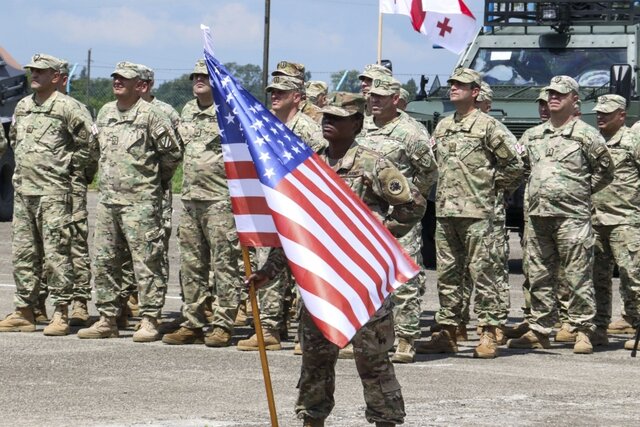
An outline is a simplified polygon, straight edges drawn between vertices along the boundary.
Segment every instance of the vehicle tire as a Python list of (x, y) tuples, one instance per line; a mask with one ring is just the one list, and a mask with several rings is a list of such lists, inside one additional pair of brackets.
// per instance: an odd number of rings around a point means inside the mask
[(12, 221), (14, 201), (14, 191), (12, 183), (12, 179), (15, 166), (13, 151), (9, 146), (0, 161), (0, 222)]
[(422, 247), (421, 249), (423, 260), (424, 267), (432, 269), (436, 267), (436, 251), (435, 234), (436, 226), (435, 203), (428, 199), (427, 204), (427, 209), (425, 214), (422, 219)]

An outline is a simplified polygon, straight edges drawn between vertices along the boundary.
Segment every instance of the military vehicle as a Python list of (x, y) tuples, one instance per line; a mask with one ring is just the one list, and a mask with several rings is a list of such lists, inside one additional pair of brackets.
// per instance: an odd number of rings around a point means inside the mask
[[(638, 57), (640, 52), (639, 37), (640, 8), (632, 1), (595, 0), (577, 1), (569, 0), (552, 2), (537, 0), (526, 2), (502, 0), (485, 0), (484, 26), (460, 58), (456, 66), (472, 68), (481, 73), (494, 92), (491, 114), (502, 122), (518, 137), (528, 128), (540, 123), (536, 101), (540, 89), (548, 84), (553, 75), (570, 75), (580, 84), (582, 119), (595, 126), (595, 114), (592, 110), (599, 95), (617, 92), (629, 101), (628, 124), (634, 123), (640, 115), (640, 101), (638, 97)], [(453, 113), (454, 109), (448, 97), (449, 86), (436, 77), (427, 92), (427, 79), (422, 76), (421, 89), (415, 101), (408, 104), (407, 112), (420, 121), (432, 132), (440, 118)], [(424, 253), (426, 262), (432, 265), (435, 255), (433, 238), (435, 206), (431, 199), (424, 222)], [(523, 224), (522, 205), (522, 190), (509, 200), (507, 212), (507, 227), (521, 229)]]
[[(2, 130), (7, 135), (14, 109), (18, 101), (28, 94), (28, 90), (26, 74), (20, 65), (0, 46), (0, 121), (2, 124)], [(13, 214), (13, 205), (14, 195), (12, 183), (13, 172), (15, 164), (12, 149), (8, 148), (3, 156), (0, 160), (0, 221), (11, 221)]]

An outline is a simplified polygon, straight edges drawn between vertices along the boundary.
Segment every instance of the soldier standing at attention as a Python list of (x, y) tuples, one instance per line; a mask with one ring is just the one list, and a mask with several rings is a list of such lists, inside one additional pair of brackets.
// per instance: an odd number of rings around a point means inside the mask
[(126, 255), (126, 248), (130, 254), (139, 294), (139, 308), (142, 319), (140, 327), (133, 335), (134, 342), (147, 342), (159, 340), (158, 320), (164, 301), (166, 282), (163, 272), (164, 230), (162, 226), (162, 194), (171, 183), (171, 178), (181, 158), (181, 149), (176, 140), (169, 121), (148, 103), (140, 98), (139, 89), (142, 84), (138, 65), (128, 62), (119, 62), (112, 74), (113, 90), (116, 100), (103, 106), (97, 117), (98, 135), (100, 150), (99, 201), (96, 208), (95, 244), (96, 252), (94, 263), (95, 271), (96, 305), (101, 317), (93, 325), (78, 332), (79, 338), (109, 338), (119, 336), (115, 317), (127, 307), (120, 299), (122, 272), (122, 264)]
[(431, 340), (416, 344), (417, 353), (457, 353), (456, 328), (462, 321), (464, 277), (467, 273), (476, 291), (475, 306), (482, 333), (479, 344), (474, 351), (474, 357), (493, 358), (497, 356), (496, 329), (500, 324), (500, 290), (496, 282), (496, 273), (489, 249), (493, 246), (493, 226), (496, 198), (517, 186), (523, 172), (522, 162), (514, 147), (513, 136), (493, 118), (483, 113), (474, 106), (480, 91), (481, 75), (472, 69), (457, 68), (447, 82), (451, 84), (450, 98), (456, 109), (455, 114), (446, 117), (438, 123), (433, 136), (438, 158), (438, 178), (436, 200), (437, 223), (436, 227), (438, 290), (441, 305), (435, 319), (443, 328), (433, 334)]
[[(624, 310), (631, 324), (636, 328), (640, 326), (640, 270), (635, 259), (640, 243), (640, 135), (624, 125), (626, 117), (626, 98), (612, 94), (600, 96), (596, 105), (593, 109), (596, 113), (597, 125), (601, 134), (605, 139), (615, 167), (614, 181), (592, 196), (593, 209), (592, 219), (595, 238), (593, 277), (596, 305), (594, 321), (596, 328), (591, 340), (593, 346), (608, 345), (607, 328), (611, 320), (612, 306), (612, 279), (614, 263), (619, 266), (621, 295), (623, 296)], [(624, 347), (632, 350), (634, 340)]]
[(13, 264), (16, 287), (15, 300), (15, 312), (0, 322), (0, 332), (20, 331), (31, 332), (36, 330), (34, 309), (38, 303), (38, 294), (42, 277), (46, 280), (55, 311), (48, 326), (42, 331), (46, 335), (65, 335), (69, 334), (68, 307), (72, 299), (74, 277), (70, 254), (73, 178), (74, 170), (85, 170), (87, 163), (87, 154), (92, 136), (92, 122), (88, 112), (67, 96), (55, 90), (61, 78), (60, 71), (63, 61), (50, 55), (38, 54), (24, 67), (31, 70), (31, 87), (35, 94), (21, 100), (16, 107), (10, 133), (10, 138), (15, 156), (16, 166), (13, 178), (15, 193), (13, 227)]
[[(525, 163), (530, 171), (526, 194), (528, 220), (526, 226), (528, 261), (528, 278), (530, 283), (531, 311), (529, 318), (530, 331), (519, 338), (509, 340), (508, 346), (512, 348), (546, 348), (550, 346), (548, 337), (553, 328), (557, 295), (558, 281), (564, 280), (570, 291), (570, 295), (567, 314), (571, 332), (577, 332), (573, 352), (580, 354), (591, 354), (593, 349), (590, 337), (595, 328), (593, 320), (596, 311), (593, 280), (593, 249), (594, 239), (591, 221), (592, 205), (592, 194), (597, 193), (613, 180), (614, 166), (604, 140), (593, 127), (574, 117), (579, 87), (577, 82), (569, 76), (555, 76), (548, 87), (550, 117), (549, 121), (533, 128), (521, 138), (520, 143), (526, 150)], [(558, 279), (558, 271), (564, 271), (564, 278)]]
[[(323, 133), (330, 145), (317, 153), (349, 186), (396, 237), (408, 233), (424, 214), (426, 202), (419, 193), (393, 164), (377, 153), (359, 145), (355, 140), (363, 125), (364, 99), (360, 95), (338, 92), (330, 105), (323, 108)], [(365, 414), (367, 421), (379, 427), (390, 427), (404, 422), (405, 413), (402, 392), (388, 354), (394, 340), (393, 319), (390, 308), (390, 298), (386, 298), (382, 306), (356, 334), (352, 340), (356, 366), (363, 385), (366, 404)], [(302, 353), (302, 365), (296, 411), (298, 417), (304, 419), (304, 427), (322, 427), (334, 406), (335, 368), (338, 356), (338, 347), (324, 337), (303, 305), (300, 322)], [(247, 279), (259, 287), (283, 269), (286, 263), (282, 250), (272, 250), (266, 264)]]
[[(423, 197), (427, 198), (430, 190), (437, 178), (437, 165), (429, 143), (429, 136), (424, 127), (409, 119), (408, 115), (397, 108), (399, 97), (400, 83), (391, 76), (374, 79), (369, 91), (368, 102), (372, 120), (366, 120), (358, 143), (379, 153), (396, 166), (411, 183), (417, 187)], [(394, 304), (393, 311), (395, 332), (399, 342), (391, 361), (397, 363), (412, 363), (415, 358), (414, 341), (420, 338), (421, 299), (426, 289), (425, 275), (422, 270), (417, 276), (402, 285), (390, 295)], [(402, 246), (419, 266), (423, 265), (421, 256), (422, 232), (421, 223), (417, 223), (410, 231), (399, 239)]]

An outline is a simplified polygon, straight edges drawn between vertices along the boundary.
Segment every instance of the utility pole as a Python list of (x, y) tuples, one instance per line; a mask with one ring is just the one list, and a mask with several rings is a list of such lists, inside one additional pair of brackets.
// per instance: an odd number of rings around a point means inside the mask
[(90, 93), (90, 81), (91, 61), (91, 47), (88, 51), (87, 64), (87, 71), (86, 76), (87, 80), (86, 89), (86, 96), (85, 105), (89, 105)]
[(262, 83), (263, 100), (265, 105), (267, 104), (267, 100), (266, 89), (268, 82), (269, 55), (269, 43), (270, 21), (270, 0), (265, 0), (265, 15), (264, 36), (263, 57), (262, 78), (263, 82)]

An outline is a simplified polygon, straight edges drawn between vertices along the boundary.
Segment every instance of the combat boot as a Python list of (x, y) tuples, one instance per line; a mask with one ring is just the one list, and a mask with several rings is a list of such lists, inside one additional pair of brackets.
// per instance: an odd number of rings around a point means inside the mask
[(91, 327), (78, 330), (77, 336), (82, 339), (118, 338), (119, 334), (116, 324), (116, 316), (107, 316), (101, 315), (99, 320), (95, 322)]
[(442, 331), (432, 334), (430, 341), (415, 343), (415, 349), (416, 353), (421, 354), (456, 353), (458, 350), (456, 339), (456, 331), (457, 327), (454, 325), (443, 325)]
[(49, 324), (44, 328), (43, 333), (46, 336), (65, 336), (69, 334), (68, 313), (68, 304), (62, 304), (57, 306), (56, 306), (51, 320)]
[(160, 334), (158, 330), (158, 322), (156, 318), (148, 316), (143, 316), (140, 325), (139, 329), (134, 333), (132, 337), (134, 342), (151, 342), (160, 340)]
[(172, 321), (159, 322), (159, 330), (161, 334), (169, 334), (175, 332), (181, 328), (181, 325), (187, 320), (182, 316), (177, 317), (171, 320)]
[[(276, 351), (282, 349), (280, 337), (277, 331), (272, 330), (268, 329), (263, 329), (263, 335), (265, 347), (266, 350), (272, 350)], [(249, 338), (244, 340), (240, 340), (237, 345), (237, 349), (241, 351), (258, 351), (259, 349), (257, 335), (255, 334)]]
[(353, 346), (350, 342), (348, 345), (343, 348), (339, 350), (338, 357), (338, 359), (354, 359), (354, 353)]
[(119, 330), (120, 329), (127, 329), (129, 325), (128, 317), (128, 309), (127, 309), (125, 304), (125, 306), (121, 306), (120, 312), (116, 318), (116, 324)]
[(214, 327), (213, 331), (205, 337), (205, 345), (209, 347), (228, 347), (231, 343), (231, 334), (227, 331), (222, 328), (218, 327)]
[(49, 324), (49, 319), (47, 314), (46, 305), (46, 298), (39, 298), (37, 304), (33, 310), (35, 322), (38, 324)]
[(36, 332), (36, 322), (34, 316), (34, 310), (30, 307), (19, 307), (12, 313), (6, 316), (4, 320), (0, 321), (0, 332)]
[(89, 319), (88, 309), (86, 300), (81, 299), (73, 300), (70, 318), (69, 319), (69, 326), (86, 326)]
[(414, 338), (407, 338), (399, 337), (398, 345), (394, 354), (391, 358), (392, 363), (413, 363), (415, 360), (415, 355)]
[(181, 327), (173, 333), (164, 335), (162, 339), (162, 343), (173, 345), (200, 344), (204, 344), (204, 334), (202, 328), (195, 328)]
[(325, 423), (324, 424), (324, 419), (320, 418), (312, 418), (308, 416), (305, 416), (303, 420), (303, 427), (324, 427)]
[(474, 349), (473, 356), (475, 358), (481, 358), (485, 359), (494, 358), (498, 356), (498, 347), (496, 341), (496, 326), (484, 326), (480, 337), (480, 341), (478, 346)]
[(396, 424), (389, 422), (384, 422), (379, 421), (375, 422), (375, 427), (392, 427), (396, 426)]
[(507, 341), (507, 337), (505, 335), (503, 330), (503, 326), (500, 326), (496, 328), (495, 334), (496, 344), (499, 346), (505, 345)]
[(608, 346), (609, 342), (606, 328), (602, 327), (597, 327), (591, 337), (591, 343), (594, 347), (599, 346)]
[(529, 330), (528, 332), (523, 335), (519, 338), (515, 338), (507, 340), (507, 348), (528, 349), (546, 349), (550, 348), (550, 344), (549, 337), (546, 335), (533, 330)]
[(570, 329), (570, 325), (564, 322), (561, 327), (556, 334), (555, 338), (555, 342), (565, 343), (576, 342), (577, 331), (572, 332)]
[(577, 334), (574, 347), (573, 349), (573, 353), (578, 354), (593, 354), (593, 346), (590, 340), (589, 335), (583, 332), (579, 331)]
[(608, 325), (607, 332), (611, 334), (631, 334), (635, 333), (635, 330), (631, 324), (624, 318), (620, 318), (612, 322)]
[(244, 300), (240, 302), (234, 322), (234, 326), (239, 327), (245, 326), (248, 324), (247, 307), (247, 302), (248, 301)]
[(303, 351), (300, 342), (296, 342), (294, 346), (293, 354), (296, 355), (302, 355), (303, 353)]
[(529, 323), (525, 321), (512, 326), (505, 325), (501, 328), (506, 338), (519, 338), (529, 331)]
[(208, 324), (212, 324), (214, 320), (213, 305), (213, 301), (211, 297), (208, 297), (205, 301), (203, 311)]
[[(123, 310), (127, 315), (130, 314), (132, 318), (133, 317), (138, 317), (139, 315), (139, 307), (138, 292), (133, 292), (133, 293), (129, 295), (128, 299), (126, 301), (126, 305), (124, 305)], [(124, 308), (128, 308), (125, 311)]]
[[(467, 326), (465, 323), (460, 323), (456, 328), (456, 341), (460, 342), (469, 341), (468, 337)], [(432, 333), (439, 332), (443, 330), (444, 325), (440, 324), (434, 324), (430, 329)]]
[[(634, 348), (635, 343), (635, 339), (633, 339), (625, 341), (624, 348), (628, 350), (633, 350)], [(637, 348), (636, 346), (636, 350), (640, 350), (640, 344)]]

